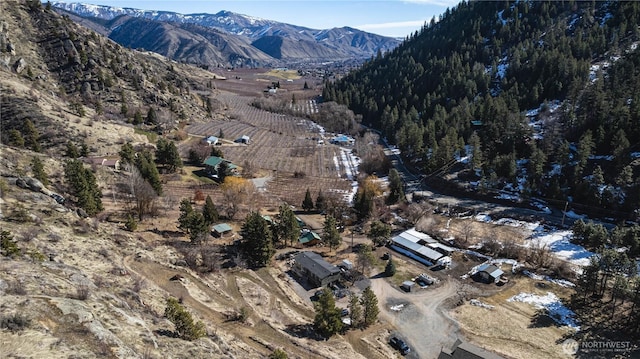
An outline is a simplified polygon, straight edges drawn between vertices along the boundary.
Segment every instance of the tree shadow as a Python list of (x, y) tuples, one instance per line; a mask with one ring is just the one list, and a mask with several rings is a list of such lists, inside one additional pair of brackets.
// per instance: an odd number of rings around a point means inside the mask
[(302, 286), (304, 290), (308, 291), (313, 289), (317, 287), (304, 278), (297, 275), (294, 271), (288, 269), (285, 273), (295, 280), (296, 280), (296, 282)]
[(159, 336), (163, 336), (173, 338), (178, 338), (177, 333), (174, 332), (169, 330), (163, 329), (156, 329), (158, 330), (154, 330), (154, 333)]
[(325, 338), (316, 333), (314, 329), (312, 324), (292, 324), (285, 327), (285, 332), (292, 336), (299, 338), (306, 338), (318, 341), (323, 341), (327, 338)]
[(538, 309), (532, 318), (530, 323), (529, 328), (543, 328), (553, 326), (557, 324), (548, 314), (546, 308), (542, 308)]

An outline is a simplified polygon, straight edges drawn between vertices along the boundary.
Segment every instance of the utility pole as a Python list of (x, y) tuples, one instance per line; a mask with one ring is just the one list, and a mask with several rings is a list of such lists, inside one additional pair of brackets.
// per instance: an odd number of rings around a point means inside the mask
[(564, 225), (566, 214), (567, 209), (568, 205), (568, 201), (565, 202), (564, 212), (563, 210), (563, 215), (562, 219), (561, 226), (564, 227)]

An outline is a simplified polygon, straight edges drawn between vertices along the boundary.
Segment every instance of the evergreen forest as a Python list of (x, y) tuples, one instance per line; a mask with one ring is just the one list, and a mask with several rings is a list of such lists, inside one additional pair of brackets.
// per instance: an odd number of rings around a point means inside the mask
[(391, 52), (378, 55), (344, 77), (325, 83), (322, 100), (348, 106), (365, 125), (377, 130), (391, 143), (398, 146), (405, 161), (414, 171), (430, 178), (456, 169), (456, 184), (471, 192), (488, 193), (509, 190), (524, 198), (533, 197), (546, 200), (559, 207), (567, 202), (574, 208), (592, 215), (637, 220), (640, 197), (637, 166), (640, 155), (640, 53), (637, 49), (639, 37), (640, 3), (609, 1), (473, 1), (463, 2), (427, 23)]

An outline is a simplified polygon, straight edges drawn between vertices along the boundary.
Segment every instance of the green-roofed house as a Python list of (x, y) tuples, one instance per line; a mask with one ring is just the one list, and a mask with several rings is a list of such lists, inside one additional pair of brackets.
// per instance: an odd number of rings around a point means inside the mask
[(321, 241), (321, 237), (316, 233), (312, 231), (305, 230), (303, 234), (299, 237), (299, 243), (300, 243), (306, 246), (309, 246), (317, 244)]
[(274, 221), (272, 217), (268, 215), (261, 215), (261, 217), (271, 225), (275, 224), (274, 223)]
[(212, 234), (217, 237), (222, 237), (231, 233), (232, 233), (232, 227), (226, 223), (221, 223), (216, 225), (212, 226)]
[(233, 175), (237, 170), (237, 166), (231, 162), (223, 158), (215, 156), (210, 156), (205, 160), (203, 164), (204, 164), (208, 173), (215, 178), (219, 178), (220, 173), (219, 172), (222, 162), (226, 163), (229, 173), (225, 175)]

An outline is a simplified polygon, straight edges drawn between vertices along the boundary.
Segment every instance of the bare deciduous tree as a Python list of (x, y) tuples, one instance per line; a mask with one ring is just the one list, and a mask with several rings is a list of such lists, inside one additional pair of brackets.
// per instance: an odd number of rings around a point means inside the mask
[(139, 220), (143, 219), (145, 215), (154, 213), (156, 210), (155, 206), (158, 195), (151, 185), (146, 181), (136, 167), (130, 165), (127, 170), (131, 173), (128, 179), (128, 188), (130, 196), (135, 200), (135, 209)]

